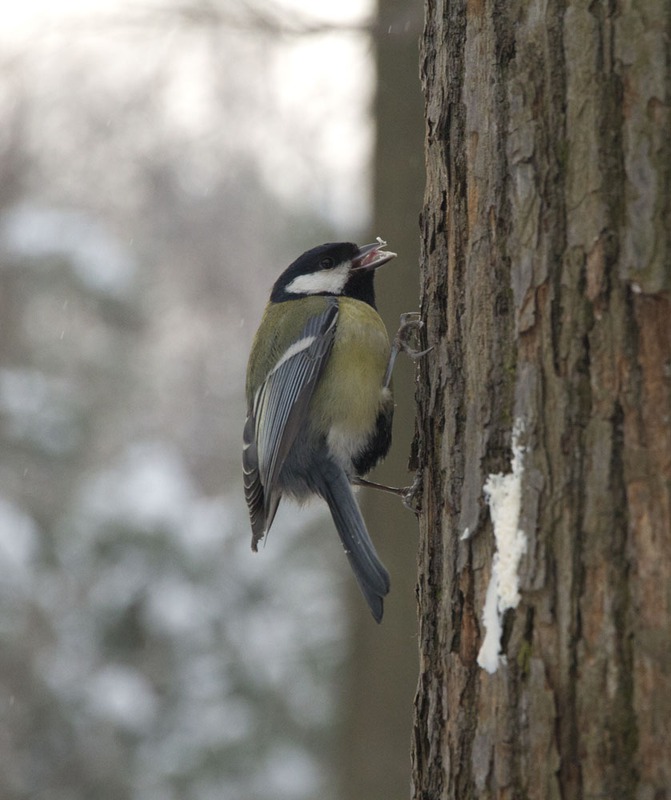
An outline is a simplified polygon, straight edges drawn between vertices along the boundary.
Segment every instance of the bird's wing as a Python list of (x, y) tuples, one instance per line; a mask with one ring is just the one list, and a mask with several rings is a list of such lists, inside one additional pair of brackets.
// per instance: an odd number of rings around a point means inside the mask
[(257, 544), (272, 523), (281, 495), (277, 485), (277, 478), (297, 434), (305, 424), (308, 406), (318, 380), (328, 359), (334, 340), (338, 315), (338, 301), (333, 297), (323, 312), (310, 318), (297, 339), (272, 368), (255, 394), (252, 407), (248, 412), (243, 434), (243, 469), (245, 492), (253, 533), (252, 548), (256, 549)]

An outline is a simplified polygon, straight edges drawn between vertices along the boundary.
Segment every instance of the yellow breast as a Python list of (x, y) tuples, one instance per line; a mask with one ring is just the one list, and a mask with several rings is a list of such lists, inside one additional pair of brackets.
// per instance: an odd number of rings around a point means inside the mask
[(356, 453), (362, 442), (375, 428), (377, 417), (383, 404), (390, 402), (390, 391), (382, 387), (390, 351), (389, 339), (384, 324), (374, 308), (363, 302), (349, 298), (339, 298), (340, 310), (333, 350), (321, 381), (313, 400), (312, 411), (313, 419), (321, 430), (330, 430), (329, 443), (332, 450), (346, 460)]

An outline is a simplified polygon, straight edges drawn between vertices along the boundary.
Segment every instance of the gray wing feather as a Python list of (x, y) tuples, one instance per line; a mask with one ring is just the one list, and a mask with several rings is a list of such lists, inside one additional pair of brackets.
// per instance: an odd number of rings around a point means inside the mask
[(338, 302), (334, 298), (323, 313), (310, 317), (296, 342), (312, 339), (311, 343), (288, 357), (284, 356), (272, 369), (257, 392), (243, 431), (243, 471), (246, 497), (253, 531), (252, 548), (256, 549), (257, 543), (271, 526), (281, 495), (277, 482), (278, 476), (297, 434), (304, 425), (308, 406), (333, 345), (338, 315)]

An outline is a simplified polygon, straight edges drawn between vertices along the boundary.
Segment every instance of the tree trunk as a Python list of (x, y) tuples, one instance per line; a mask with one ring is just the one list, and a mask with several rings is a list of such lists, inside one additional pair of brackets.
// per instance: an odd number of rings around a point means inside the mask
[(419, 393), (418, 454), (423, 480), (420, 532), (420, 672), (413, 743), (414, 799), (479, 798), (658, 800), (671, 797), (671, 231), (670, 5), (661, 1), (508, 3), (501, 0), (427, 0), (421, 68), (426, 105), (427, 184), (422, 222), (422, 308), (431, 355), (422, 361)]

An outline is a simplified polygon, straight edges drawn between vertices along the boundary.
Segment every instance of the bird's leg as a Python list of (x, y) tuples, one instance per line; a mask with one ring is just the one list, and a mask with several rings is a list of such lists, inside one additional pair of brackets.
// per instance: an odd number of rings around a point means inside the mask
[(428, 353), (432, 347), (423, 350), (419, 350), (411, 344), (409, 340), (411, 336), (417, 336), (419, 332), (423, 328), (424, 324), (418, 312), (408, 312), (401, 315), (400, 320), (400, 325), (392, 343), (390, 355), (384, 379), (384, 386), (388, 387), (391, 381), (391, 377), (396, 358), (399, 352), (403, 351), (411, 358), (415, 360)]
[[(388, 388), (391, 381), (392, 373), (396, 358), (401, 351), (405, 352), (414, 361), (431, 351), (433, 347), (422, 350), (417, 349), (410, 341), (411, 336), (417, 337), (424, 325), (418, 312), (406, 312), (400, 316), (400, 325), (392, 343), (390, 355), (384, 378), (384, 387)], [(416, 514), (418, 513), (415, 497), (419, 486), (419, 473), (410, 487), (392, 487), (355, 476), (350, 479), (353, 485), (374, 489), (399, 496), (402, 500), (404, 506)]]
[(399, 496), (402, 500), (404, 506), (413, 513), (418, 514), (418, 509), (415, 498), (419, 487), (420, 480), (418, 472), (412, 485), (404, 487), (392, 487), (374, 482), (357, 476), (351, 478), (350, 482), (354, 485), (381, 491)]
[(352, 478), (350, 482), (354, 485), (377, 490), (396, 495), (403, 496), (406, 490), (404, 487), (393, 487), (371, 481), (357, 476)]

